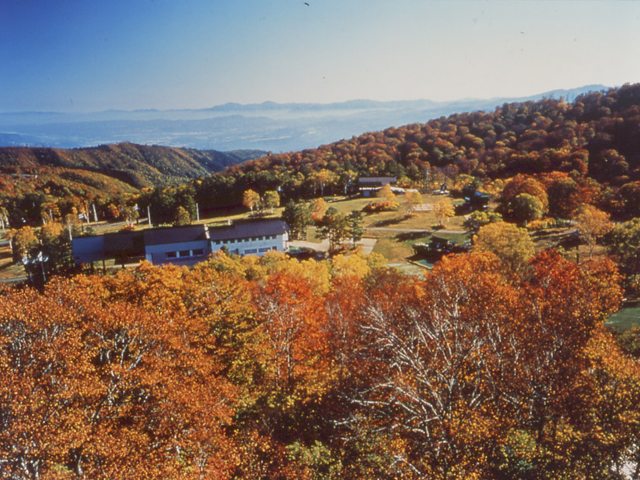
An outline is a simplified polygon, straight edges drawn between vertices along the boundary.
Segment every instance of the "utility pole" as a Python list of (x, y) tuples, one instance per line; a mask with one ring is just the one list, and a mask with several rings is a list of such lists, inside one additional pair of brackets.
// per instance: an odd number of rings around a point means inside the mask
[(92, 205), (94, 216), (95, 222), (97, 225), (98, 221), (98, 218), (96, 209), (95, 204), (96, 203), (92, 203)]
[(196, 203), (196, 207), (197, 221), (199, 224), (200, 220), (199, 209), (199, 205), (200, 204)]
[(152, 224), (151, 221), (150, 206), (147, 207), (148, 213), (148, 223), (151, 227)]

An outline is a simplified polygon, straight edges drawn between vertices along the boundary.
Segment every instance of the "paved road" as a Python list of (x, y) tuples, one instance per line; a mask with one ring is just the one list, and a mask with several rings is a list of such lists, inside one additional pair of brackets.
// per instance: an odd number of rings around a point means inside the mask
[[(300, 247), (309, 249), (320, 252), (327, 252), (329, 249), (329, 240), (325, 239), (321, 243), (317, 243), (304, 241), (290, 241), (288, 246), (296, 247)], [(364, 255), (367, 255), (371, 253), (377, 241), (376, 239), (364, 238), (355, 244), (361, 247)]]
[(20, 277), (16, 278), (12, 278), (4, 279), (0, 279), (0, 283), (15, 283), (25, 281), (29, 280), (28, 279), (28, 277)]

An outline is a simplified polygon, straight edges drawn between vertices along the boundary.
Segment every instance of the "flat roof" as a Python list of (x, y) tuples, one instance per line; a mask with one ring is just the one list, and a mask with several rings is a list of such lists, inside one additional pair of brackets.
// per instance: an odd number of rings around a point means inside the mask
[(153, 245), (174, 244), (198, 241), (208, 239), (207, 228), (205, 225), (188, 225), (190, 226), (170, 227), (156, 228), (143, 231), (144, 237), (144, 244), (148, 246)]
[(291, 229), (284, 220), (278, 219), (269, 219), (267, 220), (257, 220), (242, 222), (236, 222), (230, 225), (209, 228), (209, 238), (212, 240), (224, 240), (273, 235), (282, 235)]

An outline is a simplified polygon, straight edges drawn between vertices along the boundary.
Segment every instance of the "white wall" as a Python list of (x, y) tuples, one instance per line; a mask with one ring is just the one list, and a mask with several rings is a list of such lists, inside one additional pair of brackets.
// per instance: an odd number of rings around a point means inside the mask
[(242, 255), (248, 255), (248, 254), (260, 256), (264, 255), (269, 250), (285, 251), (288, 246), (288, 234), (286, 233), (283, 235), (276, 235), (275, 238), (263, 237), (256, 237), (241, 239), (234, 241), (224, 240), (226, 241), (211, 241), (211, 250), (214, 251), (220, 250), (225, 245), (231, 253)]

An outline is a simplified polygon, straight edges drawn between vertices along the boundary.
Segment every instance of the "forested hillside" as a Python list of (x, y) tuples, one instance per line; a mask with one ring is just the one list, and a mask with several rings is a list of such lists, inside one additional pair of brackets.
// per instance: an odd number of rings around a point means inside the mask
[(450, 175), (468, 174), (480, 177), (502, 178), (521, 173), (532, 174), (553, 170), (588, 174), (599, 181), (617, 184), (640, 179), (640, 85), (628, 85), (618, 89), (581, 95), (572, 104), (552, 98), (534, 102), (504, 104), (492, 112), (461, 113), (433, 120), (425, 124), (415, 124), (367, 134), (310, 150), (272, 156), (231, 169), (234, 173), (255, 170), (288, 170), (291, 174), (311, 168), (317, 170), (323, 168), (338, 172), (352, 170), (359, 174), (395, 175), (417, 181), (424, 179), (424, 168), (444, 168)]
[(10, 147), (0, 148), (0, 209), (13, 226), (41, 223), (43, 214), (61, 218), (73, 210), (86, 213), (94, 202), (102, 214), (100, 218), (113, 218), (107, 207), (112, 204), (123, 208), (126, 199), (139, 194), (141, 189), (183, 184), (192, 179), (209, 175), (264, 153), (250, 150), (224, 153), (212, 150), (205, 151), (167, 147), (139, 145), (125, 143), (89, 148), (68, 150), (47, 148)]
[(256, 156), (259, 152), (235, 152), (226, 153), (210, 150), (183, 149), (170, 147), (138, 145), (129, 143), (111, 145), (103, 145), (98, 147), (67, 150), (47, 148), (13, 147), (0, 148), (0, 171), (4, 173), (36, 173), (40, 167), (56, 167), (102, 173), (123, 181), (137, 188), (183, 183), (190, 179), (207, 175)]
[(640, 189), (640, 140), (640, 84), (578, 96), (571, 104), (559, 99), (506, 104), (491, 112), (462, 113), (429, 121), (425, 124), (414, 124), (366, 134), (304, 151), (272, 155), (227, 169), (223, 175), (207, 179), (196, 187), (198, 195), (203, 202), (217, 197), (223, 199), (249, 188), (259, 191), (271, 190), (280, 187), (286, 197), (295, 198), (323, 193), (340, 193), (350, 189), (359, 175), (391, 175), (399, 177), (401, 185), (423, 185), (428, 174), (428, 181), (454, 183), (462, 176), (472, 176), (487, 184), (494, 180), (511, 178), (519, 174), (534, 177), (548, 187), (552, 182), (545, 175), (553, 173), (570, 179), (575, 184), (572, 188), (589, 188), (602, 194), (595, 201), (613, 213), (628, 217), (635, 211), (626, 199)]

